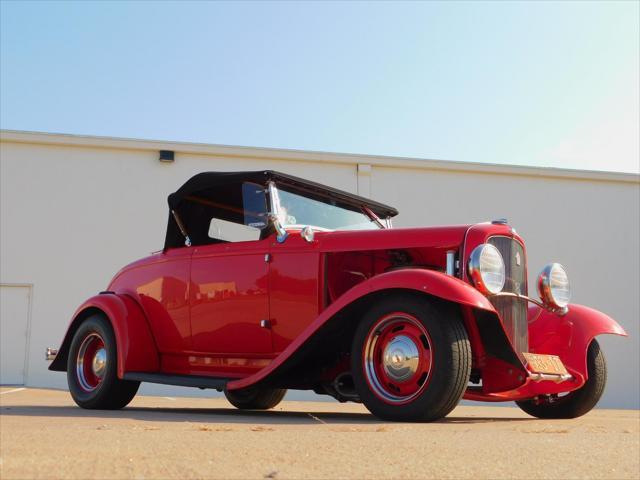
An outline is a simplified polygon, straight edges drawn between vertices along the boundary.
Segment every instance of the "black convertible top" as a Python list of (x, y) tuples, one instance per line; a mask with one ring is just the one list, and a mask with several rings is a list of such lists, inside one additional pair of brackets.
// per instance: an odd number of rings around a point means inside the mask
[(268, 182), (272, 180), (281, 184), (285, 184), (335, 199), (348, 204), (360, 206), (366, 206), (381, 218), (397, 216), (398, 211), (394, 208), (367, 198), (287, 174), (270, 170), (262, 171), (234, 172), (203, 172), (192, 177), (177, 190), (168, 197), (169, 208), (174, 209), (178, 207), (184, 198), (197, 192), (210, 189), (228, 184), (247, 181), (266, 186)]
[[(165, 249), (174, 247), (184, 244), (184, 239), (170, 210), (180, 212), (193, 195), (206, 196), (208, 192), (214, 192), (222, 190), (230, 185), (246, 182), (252, 182), (266, 187), (269, 181), (275, 181), (280, 187), (289, 186), (298, 191), (306, 192), (315, 197), (325, 197), (333, 199), (341, 203), (355, 207), (365, 206), (382, 219), (396, 216), (398, 212), (395, 208), (357, 195), (287, 174), (270, 170), (263, 170), (259, 171), (231, 172), (206, 172), (200, 173), (190, 178), (175, 192), (168, 196), (168, 203), (170, 212), (165, 245)], [(184, 218), (185, 223), (191, 223), (188, 218)], [(180, 215), (186, 217), (189, 215)]]

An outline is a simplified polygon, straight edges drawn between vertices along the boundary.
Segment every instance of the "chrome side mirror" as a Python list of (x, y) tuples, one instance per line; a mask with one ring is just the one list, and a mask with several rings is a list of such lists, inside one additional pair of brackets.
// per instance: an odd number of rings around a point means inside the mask
[(277, 215), (271, 214), (270, 213), (269, 217), (273, 223), (274, 227), (276, 231), (277, 235), (276, 239), (278, 243), (284, 243), (289, 235), (285, 228), (282, 225), (279, 220)]

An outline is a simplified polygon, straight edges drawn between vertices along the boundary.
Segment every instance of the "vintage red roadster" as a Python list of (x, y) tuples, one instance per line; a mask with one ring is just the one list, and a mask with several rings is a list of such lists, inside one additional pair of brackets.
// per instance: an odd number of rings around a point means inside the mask
[(168, 198), (169, 214), (164, 250), (122, 268), (103, 292), (87, 300), (76, 312), (49, 368), (66, 372), (71, 396), (80, 407), (94, 409), (119, 409), (131, 402), (141, 382), (218, 389), (235, 406), (242, 409), (270, 409), (280, 402), (288, 389), (312, 390), (345, 401), (361, 402), (379, 418), (401, 421), (432, 421), (446, 416), (462, 398), (481, 401), (515, 401), (525, 412), (540, 418), (573, 418), (589, 412), (601, 398), (606, 382), (606, 361), (595, 337), (601, 334), (627, 335), (609, 316), (584, 306), (570, 304), (570, 287), (566, 271), (558, 262), (545, 266), (537, 279), (538, 300), (529, 296), (525, 242), (504, 219), (482, 224), (421, 228), (392, 228), (391, 221), (398, 210), (372, 200), (275, 171), (196, 174)]

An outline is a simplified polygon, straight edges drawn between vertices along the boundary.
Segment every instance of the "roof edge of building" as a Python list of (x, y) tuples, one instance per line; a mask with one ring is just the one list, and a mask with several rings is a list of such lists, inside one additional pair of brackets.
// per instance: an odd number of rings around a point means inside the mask
[(199, 143), (68, 134), (10, 130), (0, 130), (0, 142), (67, 146), (150, 151), (171, 150), (177, 153), (208, 155), (243, 158), (264, 159), (346, 164), (366, 164), (390, 168), (412, 168), (441, 171), (497, 175), (537, 177), (590, 181), (611, 182), (640, 184), (640, 174), (619, 172), (599, 171), (497, 164), (441, 160), (345, 153), (341, 153), (274, 148), (237, 146)]

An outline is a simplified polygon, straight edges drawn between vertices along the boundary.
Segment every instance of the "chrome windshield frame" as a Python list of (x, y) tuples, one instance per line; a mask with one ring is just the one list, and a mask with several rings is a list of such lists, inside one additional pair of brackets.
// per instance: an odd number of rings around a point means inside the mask
[(388, 228), (383, 224), (381, 219), (369, 208), (367, 206), (363, 205), (361, 208), (362, 210), (374, 223), (378, 225), (380, 229), (384, 229)]
[(277, 188), (274, 181), (268, 181), (268, 191), (270, 203), (270, 210), (268, 213), (268, 218), (272, 223), (277, 234), (276, 238), (279, 244), (285, 242), (289, 234), (280, 221), (279, 215), (281, 210), (280, 202)]
[[(281, 220), (280, 216), (282, 209), (280, 199), (279, 190), (275, 182), (272, 180), (267, 183), (267, 192), (269, 196), (270, 206), (270, 210), (267, 214), (269, 220), (270, 220), (278, 234), (278, 242), (283, 243), (288, 236), (287, 227), (304, 227), (301, 225), (288, 225)], [(370, 208), (365, 205), (360, 205), (359, 210), (363, 216), (367, 218), (380, 229), (387, 229), (391, 228), (391, 219), (388, 217), (383, 220), (374, 213)], [(324, 231), (332, 231), (337, 230), (324, 227), (312, 225), (304, 225)], [(309, 198), (299, 193), (295, 194), (299, 196)], [(359, 211), (353, 210), (355, 212)]]

